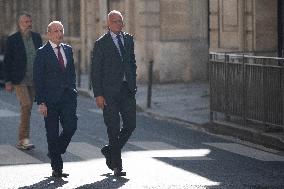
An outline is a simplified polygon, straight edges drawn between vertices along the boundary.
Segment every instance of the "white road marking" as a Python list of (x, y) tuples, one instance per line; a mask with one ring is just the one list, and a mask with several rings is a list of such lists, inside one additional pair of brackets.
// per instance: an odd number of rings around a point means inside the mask
[(101, 155), (100, 148), (94, 146), (87, 143), (81, 142), (71, 142), (68, 147), (67, 150), (69, 152), (77, 156), (78, 156), (84, 160), (95, 159), (104, 157)]
[(142, 141), (144, 142), (138, 141), (140, 142), (130, 142), (130, 144), (137, 146), (148, 151), (140, 152), (139, 151), (139, 155), (142, 155), (150, 157), (168, 157), (175, 160), (201, 160), (199, 161), (208, 160), (214, 160), (206, 156), (210, 153), (210, 150), (206, 149), (179, 149), (174, 146), (171, 145), (163, 142), (148, 142)]
[(101, 114), (103, 114), (102, 110), (98, 109), (89, 109), (89, 111), (99, 114), (103, 115)]
[[(159, 188), (172, 188), (168, 186), (176, 186), (174, 188), (186, 188), (181, 186), (191, 185), (206, 186), (215, 186), (221, 184), (218, 182), (216, 182), (192, 172), (174, 166), (156, 159), (145, 156), (142, 154), (146, 151), (137, 151), (133, 152), (127, 152), (123, 155), (126, 159), (125, 162), (125, 166), (127, 173), (130, 172), (129, 177), (127, 177), (137, 183), (137, 186), (141, 186), (142, 183), (150, 183), (151, 188), (155, 188), (155, 186), (159, 186)], [(172, 151), (175, 153), (175, 150)], [(151, 151), (148, 152), (151, 154)]]
[[(195, 185), (199, 187), (204, 186), (216, 186), (221, 184), (205, 177), (181, 168), (176, 167), (153, 158), (152, 155), (158, 152), (164, 156), (170, 153), (159, 152), (159, 150), (152, 151), (145, 151), (123, 152), (124, 169), (127, 171), (127, 176), (119, 179), (112, 176), (112, 172), (106, 167), (104, 158), (95, 158), (99, 152), (99, 148), (84, 142), (72, 142), (68, 151), (79, 156), (83, 159), (92, 159), (90, 160), (75, 162), (64, 162), (64, 172), (71, 174), (68, 178), (63, 178), (61, 187), (66, 188), (76, 188), (80, 187), (97, 188), (118, 188), (122, 189), (143, 188), (171, 188), (180, 189)], [(1, 188), (10, 188), (29, 187), (34, 188), (43, 186), (45, 184), (52, 188), (54, 186), (58, 187), (58, 183), (54, 182), (50, 177), (51, 173), (51, 168), (49, 163), (39, 163), (41, 164), (18, 165), (12, 165), (0, 166), (0, 184)], [(8, 149), (2, 149), (1, 151), (6, 150)], [(177, 151), (173, 149), (174, 153)], [(146, 152), (150, 154), (143, 154)]]
[(16, 148), (9, 145), (0, 145), (0, 165), (8, 165), (25, 164), (33, 164), (42, 163), (41, 161), (21, 151)]
[(172, 149), (177, 149), (176, 147), (169, 144), (163, 142), (149, 141), (140, 141), (136, 142), (128, 142), (131, 144), (143, 149), (148, 150), (155, 150)]
[[(218, 186), (220, 183), (190, 171), (177, 167), (154, 158), (152, 157), (157, 157), (194, 158), (198, 159), (206, 156), (211, 152), (210, 149), (179, 149), (166, 143), (160, 142), (132, 142), (130, 143), (147, 150), (141, 151), (129, 151), (123, 153), (124, 168), (127, 172), (127, 176), (118, 180), (112, 176), (112, 172), (107, 167), (98, 147), (92, 145), (84, 142), (71, 142), (67, 151), (80, 157), (85, 161), (75, 162), (64, 162), (64, 171), (71, 175), (67, 178), (63, 178), (63, 188), (77, 188), (82, 186), (92, 188), (104, 188), (104, 186), (123, 189), (138, 188), (174, 188), (176, 189), (187, 188), (187, 186), (197, 186), (201, 188), (206, 188), (212, 186)], [(15, 148), (8, 145), (0, 145), (0, 162), (15, 158), (19, 158), (19, 163), (23, 164), (23, 162), (32, 163), (38, 162), (38, 164), (19, 165), (15, 165), (7, 161), (5, 166), (0, 166), (0, 184), (1, 188), (38, 187), (42, 186), (44, 183), (51, 187), (55, 182), (50, 180), (51, 168), (49, 163), (42, 163), (38, 160), (34, 160), (34, 158), (26, 157), (31, 161), (24, 161), (26, 154)], [(222, 149), (243, 155), (252, 154), (249, 156), (258, 157), (262, 157), (262, 160), (267, 159), (276, 161), (283, 157), (250, 148), (242, 145), (230, 143), (204, 143), (207, 145)]]
[(0, 109), (0, 117), (10, 117), (19, 116), (19, 113), (14, 112), (9, 110), (4, 109)]
[(260, 150), (259, 150), (249, 147), (235, 143), (204, 143), (204, 144), (220, 149), (227, 151), (244, 156), (256, 159), (262, 161), (284, 161), (284, 157), (282, 156), (270, 153)]

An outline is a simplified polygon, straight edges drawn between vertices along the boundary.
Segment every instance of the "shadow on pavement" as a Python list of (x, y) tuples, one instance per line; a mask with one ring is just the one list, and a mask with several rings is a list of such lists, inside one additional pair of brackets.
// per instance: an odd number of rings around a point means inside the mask
[(100, 176), (105, 176), (106, 178), (102, 180), (89, 184), (84, 185), (76, 188), (77, 189), (93, 189), (97, 188), (112, 189), (117, 189), (121, 187), (127, 182), (130, 180), (122, 177), (116, 177), (114, 176), (110, 173), (106, 174), (104, 174)]
[(66, 181), (61, 178), (55, 178), (51, 176), (49, 177), (45, 177), (45, 179), (39, 182), (29, 186), (20, 187), (19, 189), (30, 189), (34, 188), (39, 189), (55, 189), (63, 186), (63, 185), (68, 183), (68, 181)]

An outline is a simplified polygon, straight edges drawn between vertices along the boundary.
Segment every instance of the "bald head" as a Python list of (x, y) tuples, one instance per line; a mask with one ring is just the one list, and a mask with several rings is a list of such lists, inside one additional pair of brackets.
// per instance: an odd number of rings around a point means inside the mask
[(116, 10), (113, 10), (109, 12), (108, 15), (108, 21), (110, 18), (111, 17), (115, 15), (117, 15), (121, 17), (123, 21), (123, 17), (121, 13), (122, 12), (120, 12)]
[(107, 22), (109, 30), (116, 34), (119, 34), (122, 30), (122, 29), (124, 26), (123, 20), (123, 16), (122, 16), (121, 12), (120, 12), (116, 10), (112, 10), (108, 15), (108, 20)]
[(64, 33), (64, 29), (63, 24), (59, 21), (53, 21), (48, 25), (47, 30), (47, 35), (49, 40), (57, 45), (59, 45), (63, 40)]

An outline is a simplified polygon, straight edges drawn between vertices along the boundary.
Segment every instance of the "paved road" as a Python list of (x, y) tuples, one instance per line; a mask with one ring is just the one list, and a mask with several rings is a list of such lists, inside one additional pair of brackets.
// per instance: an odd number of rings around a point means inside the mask
[(35, 107), (32, 113), (31, 130), (31, 138), (37, 149), (29, 151), (21, 151), (15, 148), (17, 136), (17, 128), (19, 117), (19, 111), (15, 95), (0, 90), (0, 189), (15, 188), (27, 189), (31, 188), (48, 189), (62, 188), (99, 189), (199, 189), (284, 189), (284, 154), (281, 152), (226, 138), (196, 131), (178, 123), (156, 120), (141, 113), (137, 114), (137, 128), (133, 136), (124, 149), (123, 153), (124, 167), (127, 172), (127, 176), (123, 178), (115, 178), (105, 165), (100, 149), (107, 141), (106, 132), (101, 113), (96, 107), (92, 98), (78, 97), (78, 129), (64, 157), (64, 171), (70, 174), (69, 178), (57, 179), (50, 177), (51, 170), (47, 156), (47, 147), (43, 122)]

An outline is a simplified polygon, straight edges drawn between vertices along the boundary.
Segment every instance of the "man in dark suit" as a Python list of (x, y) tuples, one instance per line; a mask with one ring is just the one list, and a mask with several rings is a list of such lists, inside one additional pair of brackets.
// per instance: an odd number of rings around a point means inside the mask
[(30, 133), (30, 123), (31, 111), (34, 99), (34, 92), (35, 94), (33, 83), (33, 64), (36, 52), (36, 51), (42, 44), (42, 40), (40, 34), (31, 31), (32, 27), (32, 20), (31, 16), (27, 13), (21, 13), (18, 20), (19, 31), (15, 33), (8, 37), (6, 47), (4, 59), (4, 67), (5, 87), (6, 91), (12, 92), (14, 88), (18, 99), (19, 103), (21, 107), (20, 112), (21, 112), (19, 130), (18, 142), (16, 146), (20, 149), (25, 150), (31, 149), (35, 147), (30, 141), (29, 137)]
[[(48, 148), (48, 156), (51, 160), (52, 176), (57, 177), (65, 177), (69, 175), (62, 172), (63, 167), (63, 163), (61, 155), (66, 152), (66, 149), (70, 142), (77, 128), (77, 114), (76, 116), (77, 100), (76, 79), (73, 55), (72, 48), (68, 45), (62, 43), (64, 31), (63, 25), (58, 21), (53, 21), (48, 25), (47, 32), (48, 42), (38, 50), (36, 56), (34, 64), (34, 80), (36, 92), (36, 101), (39, 106), (39, 112), (44, 116)], [(63, 129), (59, 135), (59, 121)]]
[[(134, 51), (134, 42), (132, 36), (122, 31), (123, 25), (123, 19), (122, 15), (119, 11), (113, 10), (108, 15), (108, 25), (109, 31), (97, 40), (94, 45), (92, 65), (92, 71), (91, 75), (92, 79), (92, 84), (94, 95), (98, 107), (103, 110), (103, 115), (107, 130), (109, 140), (109, 144), (105, 146), (100, 150), (105, 157), (107, 166), (114, 171), (114, 175), (119, 176), (124, 176), (127, 174), (122, 171), (122, 167), (121, 150), (130, 137), (136, 126), (136, 101), (135, 97), (136, 91), (136, 63)], [(122, 119), (122, 129), (120, 123), (120, 119)]]

